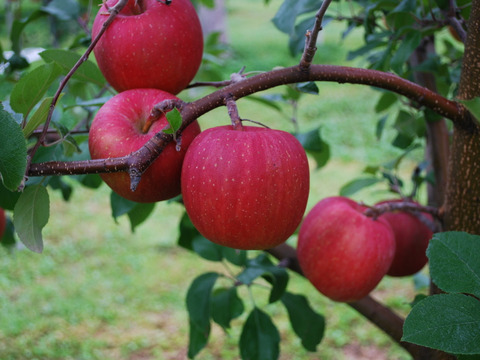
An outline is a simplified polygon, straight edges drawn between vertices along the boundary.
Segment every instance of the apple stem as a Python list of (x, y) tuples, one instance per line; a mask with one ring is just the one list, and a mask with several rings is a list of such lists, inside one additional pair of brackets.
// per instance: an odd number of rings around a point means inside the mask
[(239, 115), (237, 106), (233, 95), (232, 94), (228, 94), (228, 95), (225, 99), (225, 103), (227, 107), (228, 113), (230, 117), (232, 125), (235, 131), (236, 130), (242, 130), (243, 128), (242, 121)]

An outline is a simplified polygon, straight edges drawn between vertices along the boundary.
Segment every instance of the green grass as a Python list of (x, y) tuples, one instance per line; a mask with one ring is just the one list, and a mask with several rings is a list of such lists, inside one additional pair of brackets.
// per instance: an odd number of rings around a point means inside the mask
[[(117, 224), (110, 216), (109, 191), (104, 185), (99, 191), (77, 188), (70, 203), (63, 202), (58, 193), (51, 193), (51, 219), (44, 232), (45, 250), (41, 256), (22, 249), (10, 253), (0, 248), (0, 360), (32, 359), (185, 359), (188, 340), (188, 323), (184, 300), (189, 285), (195, 277), (206, 271), (226, 272), (221, 264), (204, 261), (195, 255), (176, 246), (181, 208), (178, 204), (159, 203), (151, 217), (132, 234), (126, 218), (120, 218)], [(326, 167), (312, 170), (309, 209), (321, 198), (337, 194), (341, 186), (358, 175), (367, 164), (385, 162), (398, 152), (384, 141), (377, 142), (374, 132), (377, 116), (372, 110), (379, 93), (367, 87), (319, 83), (320, 95), (302, 97), (298, 117), (300, 131), (304, 132), (320, 126), (323, 135), (332, 146), (332, 159)], [(291, 329), (287, 315), (280, 304), (266, 305), (267, 292), (261, 288), (255, 290), (257, 304), (271, 315), (282, 336), (281, 359), (408, 359), (406, 353), (381, 332), (346, 305), (333, 303), (322, 296), (304, 279), (292, 273), (288, 291), (306, 294), (313, 307), (326, 316), (327, 326), (325, 338), (314, 354), (305, 351)], [(247, 71), (268, 70), (278, 65), (293, 66), (297, 60), (288, 54), (286, 37), (273, 28), (270, 21), (281, 2), (272, 0), (270, 7), (257, 0), (229, 2), (229, 36), (235, 50), (225, 64), (225, 76), (246, 66)], [(198, 359), (238, 359), (237, 338), (246, 315), (233, 322), (230, 334), (226, 334), (217, 326), (213, 326), (209, 345), (199, 354)], [(414, 295), (413, 280), (385, 278), (372, 295), (384, 300), (400, 313), (405, 314)], [(355, 36), (342, 43), (339, 35), (344, 29), (335, 23), (325, 28), (316, 63), (345, 64), (346, 47), (355, 43)], [(285, 105), (283, 114), (243, 98), (238, 103), (241, 116), (259, 121), (276, 128), (293, 131), (294, 127), (288, 120), (291, 109)], [(226, 108), (218, 108), (199, 119), (203, 128), (229, 122)], [(356, 200), (375, 201), (386, 194), (382, 187), (355, 195)], [(243, 289), (241, 294), (248, 309), (253, 306)], [(267, 92), (273, 94), (284, 90), (278, 87)], [(199, 95), (193, 91), (181, 95), (185, 97)], [(385, 139), (392, 135), (387, 131)]]

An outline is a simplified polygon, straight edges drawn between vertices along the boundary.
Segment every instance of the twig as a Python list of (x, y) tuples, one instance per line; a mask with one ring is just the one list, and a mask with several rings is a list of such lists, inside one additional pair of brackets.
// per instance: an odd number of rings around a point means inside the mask
[(232, 94), (228, 94), (228, 95), (225, 99), (225, 104), (227, 108), (229, 116), (231, 120), (232, 125), (234, 129), (240, 129), (243, 127), (240, 116), (239, 117), (238, 108), (234, 97)]
[(322, 30), (322, 22), (326, 12), (332, 0), (324, 0), (319, 10), (315, 16), (316, 20), (314, 26), (312, 30), (307, 32), (306, 37), (306, 45), (300, 62), (300, 66), (302, 69), (306, 69), (310, 67), (312, 61), (317, 49), (316, 45), (318, 37), (318, 33)]

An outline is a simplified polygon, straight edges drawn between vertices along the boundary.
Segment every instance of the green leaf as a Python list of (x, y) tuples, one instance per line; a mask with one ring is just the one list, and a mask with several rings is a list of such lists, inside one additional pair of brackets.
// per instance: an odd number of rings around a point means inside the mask
[(469, 100), (460, 100), (460, 101), (473, 115), (477, 120), (478, 121), (480, 121), (480, 97), (476, 97), (476, 98)]
[(317, 346), (321, 341), (323, 337), (325, 328), (325, 321), (324, 317), (316, 313), (310, 306), (306, 297), (302, 295), (298, 295), (287, 292), (282, 295), (281, 300), (287, 310), (292, 327), (294, 331), (301, 340), (304, 348), (309, 351), (315, 352)]
[(384, 111), (391, 107), (397, 100), (398, 99), (396, 95), (392, 92), (384, 92), (379, 99), (376, 105), (375, 106), (375, 112), (379, 113), (380, 112)]
[(431, 240), (427, 251), (427, 255), (429, 259), (430, 273), (432, 279), (437, 286), (445, 292), (460, 293), (468, 293), (480, 297), (480, 236), (470, 234), (462, 232), (444, 232), (435, 234)]
[(112, 216), (116, 222), (117, 218), (128, 213), (132, 210), (134, 209), (137, 204), (136, 202), (126, 199), (119, 195), (113, 191), (112, 191), (110, 195), (110, 202), (112, 214)]
[(8, 216), (7, 219), (5, 231), (2, 237), (0, 237), (0, 245), (8, 248), (9, 247), (13, 247), (16, 243), (15, 233), (15, 229), (12, 222)]
[(314, 11), (319, 9), (321, 4), (321, 0), (285, 0), (282, 4), (272, 20), (275, 26), (281, 31), (289, 35), (293, 33), (297, 16), (309, 12)]
[(330, 148), (329, 144), (324, 141), (321, 136), (320, 129), (316, 129), (307, 133), (297, 134), (296, 137), (300, 142), (304, 148), (306, 152), (314, 158), (317, 164), (317, 167), (320, 168), (326, 165), (330, 157)]
[(27, 149), (26, 142), (20, 127), (9, 113), (0, 108), (0, 173), (4, 186), (11, 191), (16, 191), (22, 182), (25, 174), (27, 161)]
[(43, 252), (43, 246), (42, 229), (47, 224), (49, 217), (49, 197), (47, 189), (41, 185), (36, 185), (34, 186), (26, 187), (16, 204), (14, 210), (14, 225), (17, 233), (21, 241), (26, 247), (32, 251), (39, 253)]
[(364, 177), (366, 178), (361, 178), (355, 179), (349, 182), (342, 186), (339, 193), (341, 196), (345, 196), (348, 197), (365, 188), (368, 187), (372, 186), (382, 181), (381, 179), (374, 177)]
[(177, 132), (180, 127), (182, 123), (182, 117), (180, 112), (178, 109), (174, 108), (174, 109), (166, 113), (166, 117), (170, 127), (163, 132), (166, 134), (173, 134)]
[(14, 87), (11, 94), (10, 104), (13, 110), (26, 116), (42, 98), (51, 85), (58, 77), (61, 73), (61, 69), (56, 64), (50, 63), (48, 64), (44, 64), (39, 66), (22, 77)]
[(411, 55), (420, 44), (422, 40), (423, 36), (421, 32), (417, 31), (413, 31), (408, 33), (402, 41), (401, 41), (399, 46), (395, 52), (393, 57), (390, 63), (393, 70), (397, 73), (402, 73), (403, 66), (406, 64)]
[(236, 287), (232, 287), (230, 288), (220, 288), (215, 290), (212, 297), (211, 302), (211, 313), (213, 321), (214, 321), (225, 329), (230, 329), (230, 321), (240, 316), (244, 311), (244, 306), (242, 300), (238, 296)]
[(406, 319), (403, 329), (404, 333), (402, 339), (404, 341), (456, 354), (480, 354), (480, 301), (470, 296), (459, 294), (442, 294), (428, 297), (416, 304)]
[(213, 287), (220, 274), (210, 272), (201, 275), (193, 281), (188, 290), (186, 298), (186, 303), (189, 316), (190, 332), (190, 337), (188, 355), (189, 358), (193, 358), (207, 343), (210, 332), (210, 323), (211, 295)]
[(222, 247), (222, 253), (224, 258), (229, 261), (233, 264), (239, 266), (245, 266), (247, 263), (247, 251), (243, 250), (236, 249), (228, 247)]
[(134, 232), (137, 226), (141, 224), (152, 214), (155, 207), (155, 203), (137, 203), (137, 204), (132, 210), (128, 212), (128, 217), (130, 221), (131, 227), (131, 231)]
[(246, 285), (251, 285), (256, 278), (261, 277), (268, 281), (273, 286), (269, 297), (269, 302), (271, 303), (279, 300), (284, 293), (288, 283), (289, 278), (286, 270), (273, 264), (269, 259), (267, 255), (262, 253), (255, 258), (248, 261), (244, 270), (237, 276), (237, 280)]
[(13, 21), (12, 27), (10, 33), (10, 38), (12, 45), (12, 49), (15, 53), (14, 56), (20, 53), (21, 47), (21, 36), (23, 31), (27, 24), (40, 18), (48, 14), (40, 10), (36, 10), (30, 14), (27, 18)]
[[(15, 205), (19, 198), (21, 194), (20, 192), (16, 191), (11, 191), (6, 188), (3, 184), (4, 183), (0, 182), (0, 208), (2, 208), (6, 210), (13, 210)], [(1, 160), (1, 155), (0, 158)]]
[[(54, 97), (45, 97), (42, 101), (38, 109), (34, 112), (23, 130), (24, 137), (27, 138), (32, 134), (34, 130), (44, 123), (45, 123), (53, 98)], [(62, 93), (58, 100), (59, 101), (63, 95)]]
[(250, 314), (247, 319), (242, 330), (239, 344), (241, 357), (244, 360), (277, 360), (279, 356), (279, 350), (280, 336), (278, 331), (268, 315), (255, 307)]
[(192, 243), (192, 247), (195, 253), (196, 253), (203, 258), (210, 261), (223, 261), (223, 247), (210, 241), (202, 236), (196, 236)]
[[(56, 49), (52, 49), (50, 50), (46, 50), (40, 53), (40, 56), (47, 62), (54, 62), (62, 69), (64, 74), (67, 74), (75, 65), (82, 56), (72, 51)], [(99, 86), (103, 86), (106, 82), (97, 65), (88, 59), (78, 68), (72, 77), (75, 79), (93, 83)]]

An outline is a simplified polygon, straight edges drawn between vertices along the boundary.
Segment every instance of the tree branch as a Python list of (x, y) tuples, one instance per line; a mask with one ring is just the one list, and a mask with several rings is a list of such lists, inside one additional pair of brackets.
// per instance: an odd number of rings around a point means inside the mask
[[(461, 104), (447, 99), (436, 93), (414, 83), (390, 73), (374, 70), (331, 65), (312, 65), (307, 73), (298, 66), (285, 68), (264, 73), (242, 80), (210, 94), (193, 102), (184, 104), (180, 110), (183, 121), (181, 128), (177, 131), (177, 137), (191, 123), (200, 116), (218, 107), (225, 105), (225, 99), (232, 96), (237, 99), (274, 87), (287, 84), (310, 81), (321, 81), (367, 85), (382, 88), (405, 96), (423, 106), (427, 107), (458, 124), (462, 124), (473, 121), (465, 107)], [(106, 172), (125, 171), (127, 158), (132, 157), (130, 161), (138, 165), (138, 159), (141, 155), (142, 161), (153, 162), (159, 153), (155, 148), (163, 148), (174, 136), (159, 133), (142, 148), (128, 157), (110, 159), (106, 162), (93, 161), (84, 161), (68, 163), (64, 162), (51, 162), (35, 164), (31, 164), (27, 174), (29, 176), (64, 175)]]

